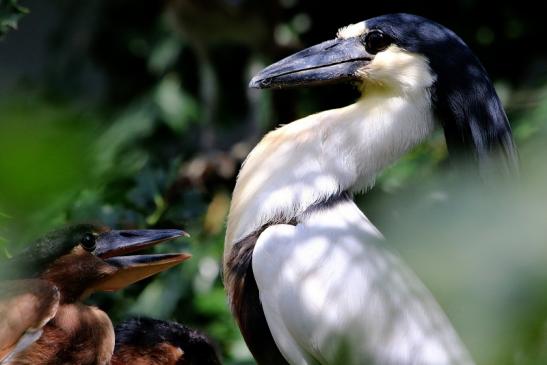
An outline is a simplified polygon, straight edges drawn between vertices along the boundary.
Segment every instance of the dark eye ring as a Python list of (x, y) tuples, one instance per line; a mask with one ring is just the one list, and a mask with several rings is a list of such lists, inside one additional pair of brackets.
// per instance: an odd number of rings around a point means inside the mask
[(371, 54), (376, 54), (381, 51), (385, 50), (392, 42), (391, 37), (379, 30), (372, 30), (366, 34), (363, 40), (363, 43), (367, 52)]
[(96, 246), (96, 235), (95, 235), (91, 233), (87, 233), (82, 237), (81, 241), (81, 245), (86, 251), (90, 252), (94, 250), (95, 250)]

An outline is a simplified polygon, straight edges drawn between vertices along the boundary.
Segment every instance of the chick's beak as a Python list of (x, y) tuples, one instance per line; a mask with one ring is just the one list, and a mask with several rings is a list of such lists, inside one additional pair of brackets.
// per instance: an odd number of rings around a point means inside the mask
[(358, 71), (372, 60), (372, 55), (368, 54), (357, 36), (349, 39), (335, 39), (321, 43), (303, 50), (285, 58), (269, 66), (260, 72), (250, 81), (249, 88), (284, 88), (308, 85), (329, 83), (345, 81), (359, 80)]
[(112, 230), (99, 235), (96, 242), (95, 255), (101, 259), (107, 264), (115, 269), (93, 285), (93, 291), (112, 291), (124, 288), (136, 282), (166, 270), (190, 258), (190, 254), (185, 253), (153, 254), (125, 256), (123, 255), (141, 250), (157, 244), (184, 236), (189, 236), (185, 231), (171, 229), (169, 230), (130, 230), (120, 231)]

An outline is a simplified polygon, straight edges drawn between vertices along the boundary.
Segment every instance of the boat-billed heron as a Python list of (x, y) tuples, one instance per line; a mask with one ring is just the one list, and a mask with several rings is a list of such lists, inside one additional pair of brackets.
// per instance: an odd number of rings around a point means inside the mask
[(126, 255), (184, 235), (183, 231), (174, 229), (160, 230), (111, 230), (105, 227), (87, 224), (78, 224), (54, 231), (39, 239), (19, 255), (1, 264), (0, 280), (0, 365), (36, 365), (55, 364), (104, 365), (109, 364), (114, 348), (114, 329), (108, 315), (96, 307), (84, 305), (81, 301), (94, 292), (117, 290), (174, 266), (191, 256), (185, 253), (165, 254)]
[(362, 95), (353, 105), (314, 114), (287, 124), (267, 134), (249, 154), (241, 169), (233, 195), (225, 241), (224, 280), (231, 307), (244, 338), (258, 364), (324, 365), (341, 364), (410, 365), (473, 364), (471, 357), (435, 299), (400, 257), (385, 248), (382, 235), (352, 200), (352, 195), (372, 186), (378, 173), (428, 137), (437, 126), (442, 126), (450, 155), (459, 156), (478, 166), (481, 172), (514, 171), (517, 161), (510, 126), (497, 94), (483, 66), (464, 42), (451, 30), (425, 18), (407, 14), (392, 14), (373, 18), (340, 29), (335, 38), (298, 52), (262, 70), (249, 82), (252, 88), (282, 88), (349, 81), (357, 84)]

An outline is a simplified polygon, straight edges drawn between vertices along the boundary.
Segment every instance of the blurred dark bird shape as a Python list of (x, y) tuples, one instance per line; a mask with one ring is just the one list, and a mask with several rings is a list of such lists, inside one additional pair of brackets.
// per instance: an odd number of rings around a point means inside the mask
[(31, 246), (13, 259), (0, 263), (0, 365), (79, 364), (109, 364), (114, 348), (114, 329), (108, 315), (96, 307), (84, 305), (82, 301), (95, 291), (113, 291), (170, 268), (189, 258), (188, 254), (182, 253), (170, 254), (124, 255), (150, 247), (156, 244), (186, 235), (183, 231), (174, 229), (162, 230), (116, 230), (88, 224), (81, 224), (54, 231), (39, 239)]
[(115, 326), (116, 343), (111, 365), (135, 364), (144, 365), (220, 365), (221, 363), (215, 347), (207, 337), (199, 332), (178, 323), (147, 318), (135, 318), (123, 322)]

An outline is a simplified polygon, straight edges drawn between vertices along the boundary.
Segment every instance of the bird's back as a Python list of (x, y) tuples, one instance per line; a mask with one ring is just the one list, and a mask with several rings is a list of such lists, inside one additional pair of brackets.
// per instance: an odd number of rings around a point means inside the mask
[(108, 365), (114, 349), (114, 330), (111, 322), (106, 313), (95, 307), (87, 306), (80, 303), (74, 304), (60, 305), (54, 318), (49, 321), (43, 328), (43, 334), (36, 342), (14, 357), (10, 365), (51, 364), (66, 365), (70, 364), (89, 365), (95, 364)]
[(60, 296), (59, 291), (55, 286), (42, 280), (34, 279), (27, 280), (13, 280), (0, 282), (0, 364), (7, 363), (39, 339), (43, 332), (42, 328), (56, 315), (59, 305)]

